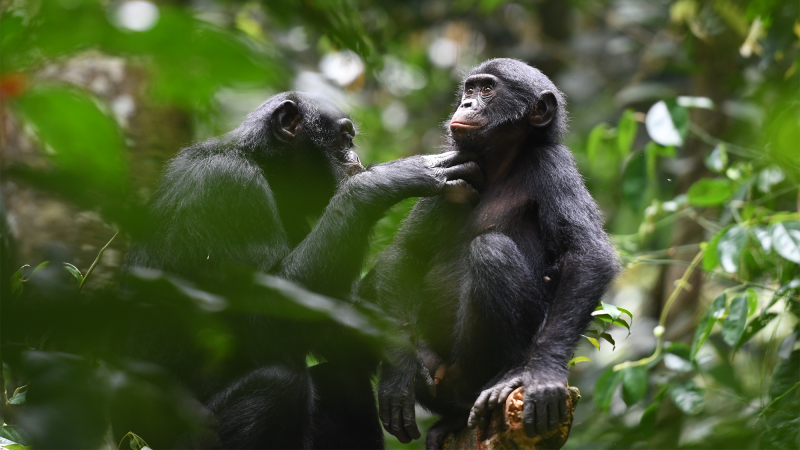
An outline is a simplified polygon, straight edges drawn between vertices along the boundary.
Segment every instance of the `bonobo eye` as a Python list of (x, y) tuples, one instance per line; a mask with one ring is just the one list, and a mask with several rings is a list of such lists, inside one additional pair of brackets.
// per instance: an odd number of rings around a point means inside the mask
[(491, 93), (492, 93), (493, 89), (492, 86), (484, 86), (481, 91), (482, 94), (487, 95)]
[(346, 118), (338, 120), (340, 127), (340, 131), (343, 138), (352, 146), (352, 141), (356, 133), (354, 125), (352, 121)]
[(465, 93), (468, 95), (473, 95), (474, 92), (474, 88), (470, 87), (467, 87)]

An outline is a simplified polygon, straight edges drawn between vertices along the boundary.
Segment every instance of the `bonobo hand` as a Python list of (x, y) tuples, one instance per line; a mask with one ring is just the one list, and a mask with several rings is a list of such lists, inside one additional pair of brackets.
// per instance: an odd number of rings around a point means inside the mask
[(378, 396), (380, 419), (385, 429), (402, 443), (408, 443), (412, 440), (418, 439), (421, 435), (416, 423), (415, 410), (414, 373), (408, 374), (394, 367), (384, 365), (381, 372), (378, 390)]
[(389, 162), (370, 166), (366, 173), (359, 175), (369, 177), (375, 183), (384, 187), (390, 192), (402, 198), (431, 196), (454, 191), (466, 191), (477, 194), (476, 188), (480, 189), (482, 182), (482, 174), (478, 165), (459, 152), (451, 151), (445, 153), (430, 155), (418, 155)]
[(478, 426), (484, 429), (489, 423), (492, 413), (496, 407), (504, 405), (507, 398), (516, 388), (524, 385), (523, 426), (527, 436), (532, 437), (549, 433), (567, 418), (567, 397), (566, 378), (556, 373), (527, 369), (523, 371), (511, 372), (502, 380), (490, 388), (483, 391), (476, 401), (470, 413), (468, 424), (471, 428)]

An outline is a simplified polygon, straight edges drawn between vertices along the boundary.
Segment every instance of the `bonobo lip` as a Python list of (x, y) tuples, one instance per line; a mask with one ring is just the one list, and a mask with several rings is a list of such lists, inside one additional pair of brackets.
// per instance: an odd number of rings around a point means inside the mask
[(451, 130), (458, 129), (477, 129), (482, 128), (482, 124), (471, 122), (455, 121), (450, 124)]

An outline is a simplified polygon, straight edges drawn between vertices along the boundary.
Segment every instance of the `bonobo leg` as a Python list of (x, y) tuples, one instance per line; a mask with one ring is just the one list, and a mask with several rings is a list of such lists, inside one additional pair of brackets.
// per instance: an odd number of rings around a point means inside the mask
[(440, 450), (443, 446), (445, 440), (450, 433), (456, 433), (466, 427), (467, 416), (465, 414), (453, 417), (443, 418), (438, 421), (428, 430), (426, 438), (426, 450)]
[(273, 365), (254, 370), (230, 385), (227, 389), (216, 395), (209, 401), (208, 407), (216, 415), (216, 426), (221, 448), (236, 449), (275, 448), (280, 449), (308, 449), (312, 447), (311, 421), (314, 403), (314, 387), (307, 369), (290, 367), (285, 365)]
[(379, 420), (369, 373), (358, 369), (354, 369), (342, 362), (325, 362), (309, 369), (314, 384), (317, 401), (313, 418), (313, 448), (320, 449), (384, 449), (383, 434)]

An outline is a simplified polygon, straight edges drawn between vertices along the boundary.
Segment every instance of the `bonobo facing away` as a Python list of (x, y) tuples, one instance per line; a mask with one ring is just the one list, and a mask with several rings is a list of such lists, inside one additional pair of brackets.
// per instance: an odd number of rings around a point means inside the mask
[[(417, 156), (363, 168), (353, 150), (354, 124), (342, 111), (325, 100), (292, 92), (273, 96), (250, 114), (238, 128), (226, 135), (184, 148), (168, 165), (159, 187), (149, 202), (148, 231), (135, 239), (124, 263), (127, 271), (142, 268), (159, 269), (201, 283), (208, 283), (230, 266), (242, 266), (276, 275), (328, 296), (346, 298), (360, 273), (371, 228), (387, 209), (405, 197), (437, 195), (478, 169), (476, 163), (456, 164), (456, 152), (427, 156)], [(384, 445), (369, 379), (371, 369), (341, 361), (314, 342), (306, 342), (307, 330), (256, 316), (243, 318), (232, 326), (240, 339), (236, 360), (210, 373), (201, 353), (194, 350), (191, 343), (170, 330), (171, 322), (148, 323), (149, 346), (140, 338), (130, 351), (134, 357), (149, 360), (171, 370), (193, 392), (213, 416), (213, 437), (177, 436), (159, 443), (163, 447), (204, 445), (225, 448), (376, 448)], [(329, 361), (307, 369), (305, 359), (308, 351), (318, 352)], [(147, 429), (146, 422), (115, 426), (115, 433)], [(135, 431), (143, 436), (161, 436), (155, 432)], [(315, 226), (308, 225), (308, 218), (318, 218)]]
[(457, 109), (448, 124), (451, 138), (448, 150), (473, 155), (483, 174), (484, 186), (477, 202), (454, 203), (444, 195), (419, 200), (393, 242), (361, 285), (361, 296), (375, 299), (399, 321), (417, 347), (417, 354), (397, 349), (398, 365), (383, 364), (379, 386), (379, 410), (384, 427), (403, 443), (419, 437), (414, 415), (415, 400), (443, 417), (427, 434), (427, 447), (438, 448), (448, 433), (469, 426), (485, 426), (493, 410), (517, 387), (524, 386), (524, 428), (529, 437), (548, 432), (566, 415), (567, 364), (574, 346), (605, 290), (619, 270), (616, 255), (602, 227), (602, 217), (577, 170), (570, 150), (558, 142), (568, 129), (565, 99), (552, 82), (540, 71), (514, 59), (492, 59), (470, 70), (459, 91)]

